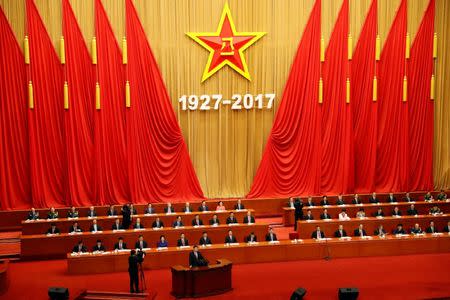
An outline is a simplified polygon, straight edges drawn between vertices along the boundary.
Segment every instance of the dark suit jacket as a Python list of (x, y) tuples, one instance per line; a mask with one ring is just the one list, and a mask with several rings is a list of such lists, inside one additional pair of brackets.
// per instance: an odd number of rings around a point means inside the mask
[(329, 201), (327, 199), (326, 201), (322, 200), (321, 200), (320, 204), (323, 206), (328, 205), (330, 205)]
[(266, 241), (270, 241), (274, 240), (272, 241), (277, 241), (277, 237), (275, 233), (274, 232), (271, 240), (271, 238), (269, 232), (267, 235), (266, 233), (265, 239)]
[(399, 216), (403, 215), (402, 214), (400, 210), (396, 213), (395, 213), (394, 209), (392, 212), (392, 216), (398, 215)]
[(314, 219), (313, 215), (310, 216), (306, 215), (302, 218), (305, 220), (313, 220)]
[(255, 235), (253, 236), (253, 240), (251, 240), (251, 235), (249, 235), (245, 237), (245, 242), (247, 242), (247, 243), (251, 241), (253, 242), (257, 242), (257, 236)]
[(399, 230), (396, 228), (393, 232), (393, 234), (405, 234), (406, 233), (404, 229)]
[[(122, 245), (122, 249), (127, 249), (127, 246), (125, 242), (123, 242)], [(117, 242), (116, 244), (115, 242), (114, 249), (119, 249), (119, 243)]]
[(314, 202), (309, 203), (308, 201), (305, 205), (311, 207), (315, 206)]
[(336, 205), (344, 205), (345, 203), (345, 201), (343, 199), (341, 200), (338, 199), (336, 203)]
[(396, 198), (394, 195), (392, 199), (388, 196), (386, 200), (387, 200), (388, 203), (397, 202)]
[(234, 223), (238, 223), (237, 219), (235, 218), (237, 217), (230, 218), (232, 217), (228, 217), (226, 220), (226, 224)]
[(187, 211), (187, 207), (185, 206), (184, 205), (183, 212), (192, 212), (193, 211), (190, 205), (188, 208), (189, 208), (189, 211)]
[(112, 230), (119, 230), (123, 229), (122, 223), (121, 225), (120, 223), (118, 227), (116, 224), (115, 222), (112, 226)]
[(192, 226), (198, 226), (203, 225), (203, 222), (200, 218), (198, 221), (198, 225), (196, 221), (198, 220), (194, 219), (192, 221)]
[(73, 247), (72, 252), (78, 253), (81, 252), (87, 252), (87, 250), (86, 246), (83, 245), (81, 248), (81, 249), (80, 251), (78, 245), (77, 245)]
[(404, 197), (403, 200), (405, 202), (412, 202), (415, 200), (411, 197), (407, 198), (408, 197)]
[[(168, 211), (168, 207), (165, 207), (164, 210), (165, 213), (169, 212)], [(174, 213), (175, 211), (176, 210), (172, 207), (174, 206), (171, 207), (171, 212)]]
[[(360, 234), (359, 229), (355, 229), (354, 232), (354, 236), (360, 236)], [(363, 236), (366, 236), (367, 235), (365, 230), (364, 229), (362, 230)]]
[(342, 235), (341, 235), (339, 230), (337, 230), (336, 232), (335, 230), (334, 236), (337, 237), (346, 237), (347, 235), (346, 231), (344, 230), (342, 230)]
[(209, 211), (209, 209), (207, 205), (204, 206), (206, 207), (200, 206), (199, 207), (198, 211), (202, 212), (205, 211)]
[(56, 210), (55, 213), (53, 213), (49, 212), (48, 215), (47, 219), (53, 219), (58, 218), (58, 213)]
[(75, 218), (79, 217), (79, 215), (78, 211), (72, 212), (73, 211), (69, 211), (67, 215), (68, 218)]
[(206, 266), (207, 264), (207, 262), (199, 251), (197, 253), (197, 257), (194, 253), (194, 251), (191, 251), (189, 255), (189, 265), (192, 267)]
[[(144, 223), (139, 223), (140, 228), (139, 226), (140, 230), (141, 229), (145, 228), (143, 224)], [(134, 229), (138, 229), (137, 223), (136, 222), (133, 226)]]
[(245, 216), (243, 222), (244, 223), (251, 223), (255, 223), (255, 218), (252, 216), (250, 216), (250, 222), (249, 222), (248, 218), (249, 220), (249, 217), (247, 216)]
[(157, 226), (156, 219), (152, 224), (152, 228), (158, 227), (161, 228), (159, 227), (164, 227), (164, 225), (162, 221), (159, 221), (159, 226)]
[(235, 210), (241, 209), (245, 209), (245, 206), (242, 204), (240, 204), (240, 208), (238, 204), (235, 204), (234, 207)]
[(385, 216), (383, 211), (381, 212), (376, 211), (373, 215), (374, 217), (383, 216), (384, 217)]
[(420, 228), (418, 229), (413, 228), (410, 230), (412, 234), (419, 234), (423, 232)]
[(324, 215), (326, 214), (321, 214), (320, 217), (322, 219), (331, 219), (331, 216), (328, 214)]
[(199, 240), (199, 244), (201, 245), (205, 245), (212, 244), (211, 239), (208, 237), (207, 236), (206, 241), (202, 236)]
[[(315, 239), (317, 239), (317, 231), (316, 230), (312, 233), (311, 237)], [(321, 235), (321, 238), (325, 238), (325, 236), (323, 232), (324, 231), (320, 231)]]
[(69, 232), (69, 233), (76, 232), (74, 231), (78, 232), (82, 232), (82, 229), (78, 226), (76, 231), (73, 225), (71, 227), (70, 225)]
[(91, 212), (90, 209), (87, 214), (88, 217), (93, 217), (97, 216), (96, 212), (95, 211)]
[(92, 251), (105, 251), (105, 248), (102, 244), (99, 248), (98, 246), (97, 243), (93, 248)]
[(229, 235), (227, 235), (225, 239), (225, 243), (237, 243), (236, 237), (234, 236), (231, 237), (231, 239)]
[(449, 232), (449, 226), (448, 225), (444, 227), (444, 232)]
[(219, 219), (213, 220), (212, 218), (209, 222), (210, 225), (218, 224), (219, 226), (220, 222)]
[(37, 211), (34, 215), (31, 211), (28, 215), (27, 219), (30, 220), (35, 220), (39, 219), (39, 214)]
[(415, 209), (408, 209), (407, 212), (408, 215), (417, 215), (418, 213), (419, 212)]
[(153, 207), (149, 209), (148, 206), (145, 210), (145, 214), (154, 214), (155, 213), (155, 209)]
[(52, 228), (51, 227), (47, 230), (47, 234), (60, 234), (60, 231), (56, 226), (53, 233), (52, 231)]
[(184, 226), (182, 221), (181, 220), (178, 224), (178, 221), (176, 221), (173, 223), (173, 227), (179, 227)]
[(361, 202), (362, 204), (361, 199), (358, 198), (358, 200), (354, 199), (352, 200), (352, 204), (361, 204)]
[[(140, 245), (140, 241), (138, 240), (135, 244), (135, 249), (141, 249)], [(143, 241), (143, 247), (141, 248), (148, 248), (148, 243), (145, 241)]]
[(136, 277), (138, 273), (138, 264), (142, 262), (143, 260), (142, 256), (134, 255), (130, 255), (128, 259), (129, 266), (128, 271), (129, 273), (134, 274), (135, 274)]
[(376, 230), (375, 228), (374, 235), (376, 235), (377, 236), (381, 234), (386, 234), (386, 232), (383, 228), (382, 233), (379, 232), (381, 231), (377, 228)]
[[(178, 239), (177, 241), (177, 245), (178, 247), (183, 246), (182, 243), (181, 239)], [(184, 246), (188, 246), (189, 244), (188, 240), (185, 238), (184, 241), (185, 242)]]
[(116, 216), (117, 215), (117, 211), (115, 209), (111, 212), (108, 208), (107, 215), (108, 216)]
[(373, 198), (371, 195), (369, 198), (369, 203), (379, 203), (379, 199), (377, 198)]
[[(97, 231), (102, 231), (102, 227), (101, 226), (97, 225)], [(93, 232), (94, 231), (94, 227), (92, 224), (90, 227), (90, 231)]]
[(427, 227), (429, 228), (426, 228), (426, 232), (429, 233), (437, 233), (438, 231), (436, 227), (435, 227), (432, 229), (431, 227)]

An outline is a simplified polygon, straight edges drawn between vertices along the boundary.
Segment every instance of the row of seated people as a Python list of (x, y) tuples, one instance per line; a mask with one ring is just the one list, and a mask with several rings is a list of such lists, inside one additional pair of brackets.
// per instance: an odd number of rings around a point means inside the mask
[[(411, 229), (410, 227), (409, 233), (415, 235), (413, 234), (434, 233), (440, 233), (439, 229), (435, 226), (432, 220), (424, 232), (417, 222)], [(368, 236), (365, 230), (363, 224), (360, 224), (353, 232), (355, 237), (359, 237)], [(325, 238), (325, 234), (321, 230), (320, 226), (316, 226), (316, 230), (311, 234), (311, 238), (316, 239)], [(340, 224), (334, 234), (334, 237), (346, 237), (348, 236), (342, 224)], [(391, 233), (395, 235), (404, 234), (408, 234), (406, 230), (404, 229), (402, 224), (398, 224), (396, 228)], [(384, 229), (383, 225), (379, 225), (379, 226), (374, 232), (374, 236), (384, 236), (389, 233)], [(443, 228), (442, 232), (450, 232), (450, 220), (447, 225)]]
[[(441, 210), (438, 206), (439, 205), (435, 205), (429, 209), (429, 214), (434, 215), (439, 215), (444, 213)], [(415, 208), (415, 204), (411, 204), (409, 208), (406, 212), (406, 215), (411, 216), (417, 216), (418, 212)], [(350, 215), (349, 217), (344, 207), (338, 215), (338, 220), (350, 220)], [(403, 215), (403, 213), (396, 205), (392, 211), (391, 210), (390, 216), (399, 217)], [(324, 220), (327, 219), (332, 219), (332, 216), (328, 212), (328, 210), (324, 207), (323, 212), (320, 216), (320, 219)], [(386, 215), (381, 207), (379, 207), (376, 212), (372, 213), (372, 217), (385, 217)], [(365, 211), (362, 206), (356, 214), (355, 218), (363, 218), (367, 217)], [(303, 216), (303, 220), (315, 220), (310, 209), (308, 209), (306, 215)]]
[[(243, 219), (243, 224), (254, 224), (256, 219), (252, 216), (251, 211), (247, 211), (247, 215)], [(102, 231), (103, 229), (98, 223), (96, 219), (93, 219), (89, 231), (92, 232)], [(203, 221), (197, 213), (191, 223), (191, 226), (205, 226)], [(232, 211), (229, 216), (226, 220), (226, 225), (235, 224), (240, 224)], [(45, 232), (48, 234), (60, 234), (61, 232), (59, 228), (57, 228), (56, 223), (52, 223), (50, 228)], [(151, 228), (156, 228), (160, 229), (164, 228), (164, 224), (158, 216), (153, 222)], [(129, 228), (124, 228), (122, 224), (118, 218), (117, 218), (112, 226), (111, 230), (124, 230)], [(69, 233), (83, 232), (82, 228), (78, 227), (78, 222), (75, 221), (69, 229)], [(172, 225), (173, 228), (177, 228), (185, 226), (182, 219), (182, 216), (178, 216)], [(220, 221), (215, 213), (212, 218), (208, 221), (210, 226), (216, 226), (220, 225)], [(147, 227), (142, 223), (140, 218), (136, 218), (136, 221), (133, 226), (133, 229), (144, 229)]]
[[(325, 194), (320, 202), (320, 206), (339, 205), (353, 204), (355, 205), (364, 203), (357, 193), (355, 194), (353, 199), (352, 199), (351, 203), (346, 203), (342, 195), (339, 195), (336, 201), (333, 205)], [(307, 200), (304, 204), (300, 197), (294, 197), (289, 199), (287, 206), (295, 209), (296, 203), (301, 204), (301, 206), (311, 207), (316, 205), (313, 201), (312, 197), (308, 196)], [(375, 192), (368, 198), (368, 203), (375, 204), (381, 203), (380, 199)], [(443, 201), (447, 200), (447, 194), (442, 190), (436, 197), (436, 201)], [(397, 198), (391, 192), (386, 199), (386, 203), (398, 203)], [(403, 202), (415, 202), (415, 200), (411, 197), (408, 191), (402, 199)], [(424, 201), (433, 201), (435, 200), (430, 192), (429, 192), (424, 195)]]
[[(40, 218), (39, 213), (35, 208), (31, 208), (26, 220), (36, 220)], [(59, 212), (53, 207), (51, 207), (47, 215), (47, 219), (55, 219), (59, 218)], [(67, 218), (76, 218), (80, 217), (78, 212), (73, 205), (67, 212)], [(150, 215), (158, 213), (150, 202), (145, 209), (143, 214)], [(164, 213), (169, 214), (177, 213), (175, 209), (169, 201), (164, 209)], [(118, 215), (118, 212), (114, 206), (115, 205), (110, 205), (107, 212), (107, 216), (113, 217)], [(91, 206), (88, 211), (85, 217), (94, 218), (98, 216), (94, 206)], [(202, 212), (211, 211), (206, 202), (207, 201), (202, 201), (197, 211)], [(190, 213), (195, 212), (188, 201), (180, 212), (186, 213)], [(239, 198), (234, 206), (234, 210), (244, 210), (245, 207)], [(219, 201), (215, 211), (226, 211), (223, 201)], [(131, 216), (138, 214), (137, 210), (132, 203), (130, 206)]]
[[(150, 247), (147, 241), (145, 241), (143, 235), (139, 235), (138, 239), (135, 243), (133, 249), (145, 249)], [(211, 245), (213, 244), (206, 231), (204, 231), (201, 238), (199, 239), (198, 244), (202, 246)], [(189, 241), (186, 237), (185, 233), (181, 233), (180, 237), (177, 241), (176, 246), (179, 247), (186, 247), (190, 245)], [(229, 230), (223, 242), (226, 244), (238, 243), (237, 238), (233, 234), (232, 230)], [(87, 248), (84, 244), (82, 240), (80, 240), (77, 245), (73, 247), (72, 251), (73, 253), (88, 252)], [(122, 237), (119, 237), (117, 243), (114, 244), (114, 250), (124, 250), (129, 249), (127, 245), (124, 241)], [(169, 242), (164, 235), (161, 235), (159, 241), (155, 243), (157, 248), (164, 248), (169, 247)], [(92, 252), (100, 252), (107, 251), (101, 240), (97, 240), (96, 244), (92, 247)], [(268, 232), (265, 237), (265, 241), (272, 242), (278, 240), (276, 234), (274, 233), (272, 228), (269, 228)], [(258, 241), (258, 237), (252, 232), (247, 236), (245, 237), (244, 242), (249, 243), (253, 243)]]

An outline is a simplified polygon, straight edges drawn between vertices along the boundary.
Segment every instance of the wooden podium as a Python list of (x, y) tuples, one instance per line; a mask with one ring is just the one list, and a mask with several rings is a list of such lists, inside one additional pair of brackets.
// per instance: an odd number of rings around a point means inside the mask
[(229, 260), (223, 259), (218, 259), (216, 264), (203, 267), (188, 268), (183, 266), (178, 265), (171, 267), (172, 275), (172, 295), (178, 298), (189, 297), (200, 297), (224, 293), (232, 289), (232, 283), (231, 274), (232, 264)]

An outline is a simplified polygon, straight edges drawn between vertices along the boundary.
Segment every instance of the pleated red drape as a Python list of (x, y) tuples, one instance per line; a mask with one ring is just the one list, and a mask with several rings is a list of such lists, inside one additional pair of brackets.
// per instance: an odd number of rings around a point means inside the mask
[(378, 112), (378, 116), (376, 176), (376, 190), (381, 192), (400, 191), (406, 191), (408, 188), (408, 165), (409, 161), (408, 156), (408, 102), (403, 102), (403, 81), (406, 74), (405, 69), (405, 53), (407, 21), (407, 11), (406, 0), (402, 0), (382, 51), (379, 67)]
[(131, 195), (134, 202), (163, 201), (169, 200), (174, 202), (204, 198), (201, 188), (190, 159), (189, 154), (158, 67), (140, 21), (131, 0), (126, 0), (126, 29), (128, 56), (127, 74), (130, 85), (131, 105), (127, 112), (128, 164)]
[(373, 102), (373, 79), (375, 75), (375, 47), (377, 31), (377, 0), (373, 0), (368, 12), (352, 57), (351, 68), (351, 103), (353, 111), (354, 143), (355, 187), (355, 191), (359, 193), (374, 191), (375, 187), (376, 156), (377, 144), (377, 102)]
[(68, 0), (63, 0), (63, 33), (65, 41), (65, 77), (68, 84), (69, 94), (69, 109), (65, 111), (65, 132), (66, 144), (68, 181), (66, 195), (66, 204), (78, 206), (86, 206), (94, 201), (94, 167), (93, 163), (94, 159), (94, 120), (95, 98), (95, 77), (94, 68), (80, 29)]
[(321, 106), (322, 114), (322, 147), (321, 170), (321, 192), (335, 194), (352, 192), (354, 187), (353, 131), (352, 114), (350, 103), (346, 103), (346, 80), (350, 78), (350, 72), (348, 56), (349, 7), (348, 0), (344, 0), (337, 19), (327, 48), (323, 65), (323, 69), (324, 98)]
[(14, 34), (2, 9), (0, 7), (0, 39), (1, 43), (0, 50), (0, 159), (1, 163), (0, 174), (0, 209), (24, 208), (28, 206), (31, 200), (30, 171), (28, 152), (29, 154), (27, 108), (26, 85), (26, 74), (24, 57), (14, 35)]
[(316, 193), (320, 192), (321, 124), (320, 107), (318, 101), (318, 86), (320, 73), (321, 1), (317, 0), (313, 8), (294, 59), (278, 111), (259, 166), (250, 191), (247, 197), (251, 198), (284, 196), (289, 195), (300, 195), (306, 193)]
[(64, 141), (63, 72), (61, 64), (33, 1), (26, 0), (27, 16), (27, 29), (30, 47), (30, 64), (28, 68), (28, 78), (33, 82), (34, 102), (34, 109), (28, 109), (30, 161), (32, 194), (33, 198), (33, 205), (39, 207), (46, 207), (54, 205), (60, 205), (64, 203), (66, 175), (66, 158), (64, 146)]
[(431, 0), (425, 13), (411, 49), (411, 53), (408, 74), (409, 83), (408, 87), (409, 125), (409, 187), (412, 190), (431, 190), (433, 187), (433, 174), (432, 170), (433, 150), (434, 110), (434, 104), (430, 97), (430, 85), (433, 68), (433, 40), (434, 30), (435, 0)]
[(95, 28), (97, 44), (97, 54), (98, 58), (97, 71), (98, 81), (100, 85), (100, 89), (101, 109), (95, 111), (95, 158), (96, 162), (95, 167), (95, 197), (98, 204), (115, 203), (123, 203), (129, 201), (129, 189), (126, 150), (125, 101), (125, 83), (124, 68), (122, 64), (122, 55), (103, 6), (100, 0), (95, 0)]

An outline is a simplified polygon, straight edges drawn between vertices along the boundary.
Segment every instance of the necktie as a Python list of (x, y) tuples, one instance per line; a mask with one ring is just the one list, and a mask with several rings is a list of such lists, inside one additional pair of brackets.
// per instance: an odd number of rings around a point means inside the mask
[(194, 252), (195, 255), (198, 260), (198, 256), (197, 252)]
[(317, 233), (317, 238), (321, 239), (319, 238), (321, 238), (321, 234), (319, 230)]

